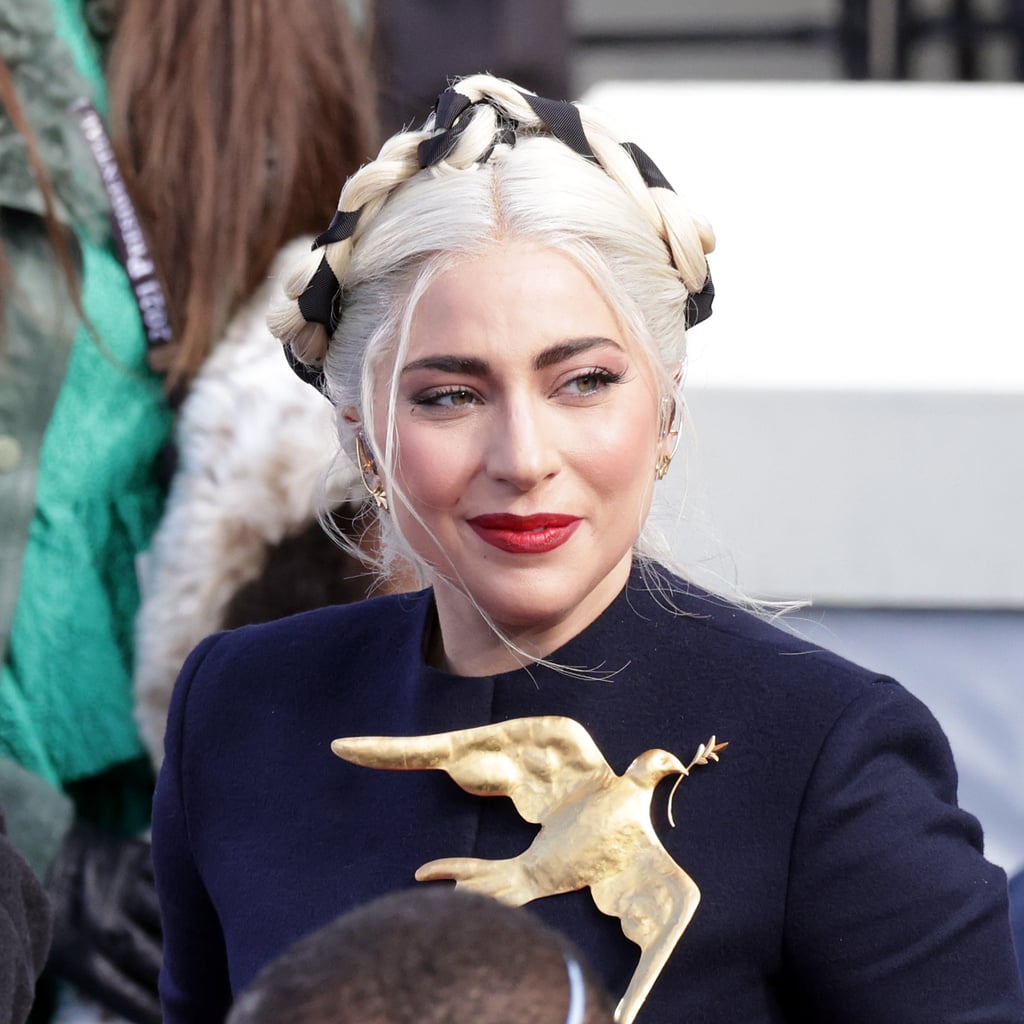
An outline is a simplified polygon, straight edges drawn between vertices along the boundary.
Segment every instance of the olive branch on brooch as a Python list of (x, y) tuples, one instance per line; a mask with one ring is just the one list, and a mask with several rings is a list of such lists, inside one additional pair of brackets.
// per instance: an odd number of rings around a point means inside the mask
[(690, 774), (690, 770), (697, 766), (706, 765), (711, 761), (719, 761), (718, 753), (728, 746), (728, 742), (716, 743), (716, 736), (712, 735), (706, 743), (699, 744), (693, 759), (686, 765), (673, 786), (668, 799), (668, 820), (671, 827), (676, 827), (672, 809), (674, 797), (680, 783)]

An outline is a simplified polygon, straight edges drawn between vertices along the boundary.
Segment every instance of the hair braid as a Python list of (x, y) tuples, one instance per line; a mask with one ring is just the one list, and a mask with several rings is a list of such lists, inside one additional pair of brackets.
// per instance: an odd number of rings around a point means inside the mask
[[(290, 348), (298, 372), (323, 388), (323, 367), (330, 339), (340, 320), (342, 299), (352, 264), (354, 247), (364, 237), (396, 191), (418, 176), (437, 179), (452, 173), (463, 173), (491, 161), (496, 150), (536, 136), (554, 138), (603, 171), (628, 198), (662, 243), (670, 265), (691, 298), (706, 288), (713, 295), (705, 255), (714, 248), (714, 235), (708, 223), (688, 209), (649, 159), (596, 112), (584, 106), (544, 100), (503, 79), (481, 74), (458, 79), (442, 97), (422, 128), (398, 133), (385, 143), (376, 159), (352, 175), (341, 192), (335, 221), (315, 242), (313, 251), (285, 281), (285, 299), (272, 308), (267, 320), (272, 332)], [(703, 315), (710, 311), (710, 297)]]
[(630, 197), (665, 244), (672, 262), (689, 292), (696, 293), (703, 287), (708, 275), (706, 255), (714, 250), (715, 238), (710, 225), (706, 220), (688, 209), (671, 187), (652, 187), (646, 182), (636, 161), (624, 145), (626, 141), (608, 122), (592, 109), (577, 105), (586, 137), (601, 167)]
[(375, 160), (356, 171), (346, 182), (338, 201), (338, 213), (358, 214), (358, 221), (348, 237), (318, 245), (300, 262), (286, 279), (283, 288), (285, 298), (271, 306), (266, 320), (271, 332), (290, 348), (295, 357), (303, 364), (320, 367), (325, 357), (329, 340), (328, 325), (305, 318), (298, 300), (306, 292), (322, 264), (326, 262), (340, 286), (346, 277), (354, 244), (383, 206), (391, 192), (420, 170), (416, 155), (417, 147), (426, 132), (406, 132), (394, 136), (386, 142)]
[[(708, 273), (705, 255), (714, 250), (714, 233), (707, 221), (687, 208), (671, 188), (650, 188), (619, 132), (595, 110), (579, 104), (573, 104), (579, 114), (584, 134), (598, 164), (633, 200), (662, 239), (688, 291), (697, 293), (704, 285)], [(486, 75), (474, 75), (456, 82), (451, 88), (467, 97), (480, 111), (472, 122), (474, 130), (482, 113), (495, 111), (527, 134), (551, 134), (527, 99), (528, 94), (512, 83)], [(484, 143), (479, 132), (463, 146), (462, 142), (472, 129), (465, 130), (456, 147), (443, 161), (460, 168), (475, 163), (486, 148), (494, 146), (494, 134), (502, 128), (493, 115), (488, 126), (490, 134)], [(424, 128), (433, 128), (433, 114)]]

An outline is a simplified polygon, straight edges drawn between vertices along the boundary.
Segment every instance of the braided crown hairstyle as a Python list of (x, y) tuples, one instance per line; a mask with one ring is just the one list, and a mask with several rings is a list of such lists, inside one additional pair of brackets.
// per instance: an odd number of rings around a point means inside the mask
[(650, 358), (665, 395), (672, 394), (685, 353), (686, 329), (709, 315), (714, 292), (705, 255), (714, 248), (714, 234), (705, 220), (689, 211), (647, 155), (586, 106), (544, 99), (491, 75), (474, 75), (453, 82), (421, 128), (397, 133), (384, 144), (377, 158), (350, 176), (341, 193), (336, 215), (309, 255), (284, 282), (284, 299), (272, 307), (267, 320), (297, 373), (326, 393), (337, 408), (357, 407), (368, 437), (375, 437), (372, 402), (374, 375), (386, 353), (395, 357), (385, 450), (376, 453), (388, 478), (394, 458), (394, 384), (406, 346), (414, 307), (434, 277), (455, 263), (504, 243), (524, 243), (562, 251), (584, 269)]

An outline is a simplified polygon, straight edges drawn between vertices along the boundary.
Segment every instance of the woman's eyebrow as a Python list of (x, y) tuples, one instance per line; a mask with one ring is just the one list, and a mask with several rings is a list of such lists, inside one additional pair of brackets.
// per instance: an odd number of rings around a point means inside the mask
[[(485, 360), (474, 356), (436, 355), (414, 360), (404, 366), (401, 372), (405, 374), (424, 369), (453, 374), (480, 377), (485, 377), (491, 373), (491, 365)], [(533, 365), (537, 371), (557, 364), (596, 347), (610, 346), (621, 350), (621, 346), (610, 338), (598, 336), (589, 336), (567, 340), (556, 344), (542, 351), (535, 357)]]
[(622, 346), (610, 338), (597, 336), (592, 336), (566, 340), (548, 348), (538, 354), (534, 361), (534, 368), (538, 370), (555, 365), (591, 349), (598, 347), (610, 346), (622, 351)]
[(447, 355), (439, 355), (426, 357), (412, 361), (404, 366), (400, 373), (404, 374), (423, 369), (434, 370), (447, 373), (482, 377), (488, 375), (490, 371), (490, 366), (485, 360), (475, 357)]

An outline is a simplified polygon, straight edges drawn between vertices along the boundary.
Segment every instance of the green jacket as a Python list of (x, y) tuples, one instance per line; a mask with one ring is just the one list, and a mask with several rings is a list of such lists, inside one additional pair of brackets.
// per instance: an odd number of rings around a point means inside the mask
[[(93, 333), (82, 324), (46, 237), (41, 201), (21, 139), (0, 110), (0, 242), (6, 267), (0, 348), (0, 650), (4, 653), (0, 691), (0, 773), (11, 836), (48, 834), (47, 829), (19, 828), (34, 806), (53, 819), (54, 808), (17, 784), (25, 775), (10, 769), (14, 761), (58, 793), (138, 759), (142, 751), (132, 717), (131, 677), (133, 620), (139, 599), (134, 560), (147, 545), (164, 500), (155, 465), (172, 423), (158, 379), (146, 368), (144, 331), (126, 278), (111, 245), (107, 200), (90, 154), (66, 105), (85, 94), (104, 112), (105, 94), (98, 55), (78, 0), (0, 0), (0, 50), (37, 139), (58, 197), (57, 217), (71, 230), (83, 305)], [(47, 850), (21, 851), (39, 867), (57, 847)], [(12, 808), (22, 790), (28, 810)], [(113, 794), (110, 805), (124, 808), (123, 794)]]

